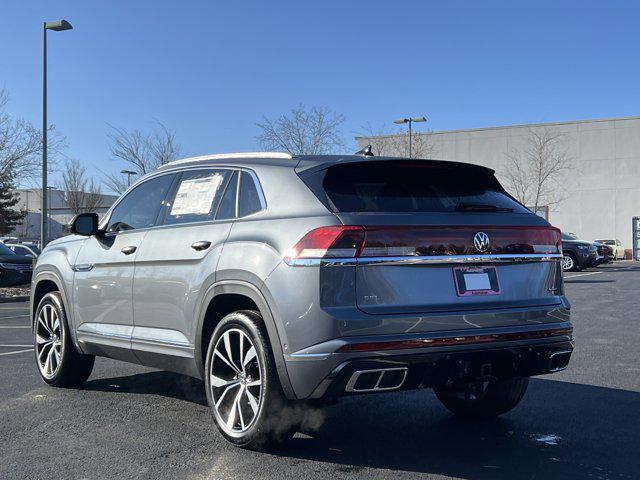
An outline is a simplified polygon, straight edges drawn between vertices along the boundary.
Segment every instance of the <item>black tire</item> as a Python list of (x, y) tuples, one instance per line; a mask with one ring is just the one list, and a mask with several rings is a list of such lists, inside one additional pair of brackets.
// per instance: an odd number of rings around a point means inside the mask
[[(88, 379), (92, 371), (95, 359), (94, 355), (85, 355), (77, 352), (71, 338), (66, 314), (60, 293), (55, 291), (46, 294), (39, 303), (37, 308), (33, 326), (34, 338), (34, 350), (39, 373), (44, 382), (52, 386), (58, 387), (71, 388), (80, 386)], [(51, 340), (51, 345), (47, 346), (42, 340), (48, 332), (40, 323), (41, 313), (49, 316), (46, 318), (53, 318), (51, 309), (55, 310), (55, 314), (58, 321), (57, 333), (49, 338), (56, 338), (55, 342)], [(43, 357), (45, 365), (50, 353), (56, 363), (55, 371), (47, 373), (41, 360)], [(59, 350), (59, 355), (53, 355), (54, 342)]]
[(570, 252), (564, 252), (564, 257), (569, 257), (567, 258), (571, 261), (565, 260), (563, 260), (562, 265), (562, 269), (566, 272), (577, 271), (581, 269), (578, 265), (577, 259), (576, 258), (574, 254)]
[[(287, 440), (292, 436), (300, 421), (293, 404), (285, 398), (279, 379), (265, 326), (259, 312), (246, 310), (231, 313), (222, 319), (214, 331), (210, 340), (205, 363), (205, 381), (207, 398), (217, 427), (223, 436), (234, 445), (255, 450), (266, 450)], [(245, 365), (240, 356), (240, 347), (234, 348), (241, 341), (245, 343), (248, 337), (256, 351), (255, 359)], [(231, 357), (236, 370), (220, 358), (220, 351), (216, 354), (216, 346), (224, 348), (226, 332), (232, 354), (223, 349), (224, 357)], [(216, 381), (224, 380), (228, 383), (212, 387), (212, 363), (215, 367)], [(229, 405), (229, 399), (224, 392), (233, 389), (231, 396), (235, 395), (234, 404)], [(260, 391), (251, 384), (256, 382), (257, 375), (260, 375)], [(253, 410), (248, 393), (253, 397), (253, 405), (257, 404), (257, 413)], [(230, 387), (230, 383), (236, 383), (239, 377), (242, 385)], [(250, 356), (246, 348), (245, 359)], [(241, 340), (242, 332), (247, 336)], [(242, 372), (237, 368), (241, 364)], [(259, 391), (259, 396), (256, 402), (256, 395)], [(236, 408), (235, 413), (230, 410)]]
[(465, 418), (480, 419), (493, 418), (509, 411), (516, 407), (523, 397), (527, 389), (529, 382), (529, 377), (520, 377), (507, 380), (493, 381), (475, 387), (475, 395), (473, 386), (459, 387), (445, 387), (435, 388), (436, 395), (445, 407), (457, 416)]

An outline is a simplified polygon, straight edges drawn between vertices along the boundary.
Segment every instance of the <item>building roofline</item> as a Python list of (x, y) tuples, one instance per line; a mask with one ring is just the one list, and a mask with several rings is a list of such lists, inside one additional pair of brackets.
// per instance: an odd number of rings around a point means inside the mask
[[(633, 120), (640, 120), (640, 116), (628, 116), (626, 117), (615, 117), (596, 119), (591, 119), (564, 121), (523, 124), (518, 124), (495, 126), (464, 129), (445, 130), (426, 132), (413, 132), (413, 135), (432, 135), (456, 133), (463, 133), (512, 128), (521, 128), (536, 127), (553, 126), (577, 124), (592, 123)], [(360, 139), (377, 138), (385, 138), (402, 137), (408, 135), (405, 133), (398, 134), (378, 135), (363, 136), (361, 135), (355, 137), (356, 140)]]

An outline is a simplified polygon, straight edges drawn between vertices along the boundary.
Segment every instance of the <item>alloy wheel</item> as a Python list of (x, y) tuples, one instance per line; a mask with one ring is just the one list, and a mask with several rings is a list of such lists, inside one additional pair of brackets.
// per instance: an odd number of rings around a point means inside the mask
[(572, 257), (568, 255), (564, 255), (562, 259), (561, 265), (563, 270), (566, 271), (572, 269), (574, 265), (574, 261)]
[(63, 337), (63, 331), (58, 313), (52, 304), (45, 304), (41, 309), (38, 315), (37, 322), (35, 330), (36, 350), (38, 365), (43, 376), (49, 379), (53, 377), (59, 369), (62, 359)]
[(209, 373), (210, 387), (216, 416), (222, 428), (232, 434), (238, 434), (247, 431), (254, 423), (258, 415), (262, 398), (262, 367), (255, 347), (251, 339), (243, 330), (233, 328), (224, 332), (218, 340), (215, 345)]

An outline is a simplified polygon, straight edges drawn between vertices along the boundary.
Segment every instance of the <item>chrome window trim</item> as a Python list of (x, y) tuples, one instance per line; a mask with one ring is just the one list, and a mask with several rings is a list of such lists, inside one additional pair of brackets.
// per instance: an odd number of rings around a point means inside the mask
[(562, 254), (490, 254), (488, 255), (464, 255), (420, 256), (380, 257), (338, 258), (304, 259), (284, 259), (285, 263), (290, 266), (336, 266), (359, 265), (386, 265), (390, 266), (409, 265), (443, 265), (473, 263), (507, 263), (530, 262), (556, 262), (562, 260)]
[(252, 179), (254, 183), (259, 199), (261, 205), (261, 209), (257, 211), (247, 215), (239, 216), (240, 206), (240, 194), (242, 186), (242, 175), (239, 176), (238, 182), (238, 187), (236, 195), (236, 220), (241, 219), (249, 218), (254, 216), (266, 210), (267, 206), (266, 198), (263, 191), (261, 184), (258, 178), (256, 173), (252, 170), (247, 168), (241, 167), (240, 170), (243, 174), (245, 173), (249, 175)]

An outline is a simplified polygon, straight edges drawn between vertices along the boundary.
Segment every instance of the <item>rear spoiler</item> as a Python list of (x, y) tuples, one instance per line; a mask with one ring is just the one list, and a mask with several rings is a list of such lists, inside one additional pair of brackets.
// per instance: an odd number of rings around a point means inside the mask
[(296, 156), (294, 158), (299, 160), (295, 168), (296, 173), (321, 171), (319, 170), (325, 170), (334, 165), (350, 163), (365, 163), (383, 161), (405, 161), (418, 162), (438, 166), (454, 168), (460, 168), (474, 170), (489, 175), (496, 174), (493, 169), (483, 166), (475, 164), (461, 162), (431, 159), (420, 159), (401, 157), (368, 156), (356, 155), (324, 155), (322, 156)]

